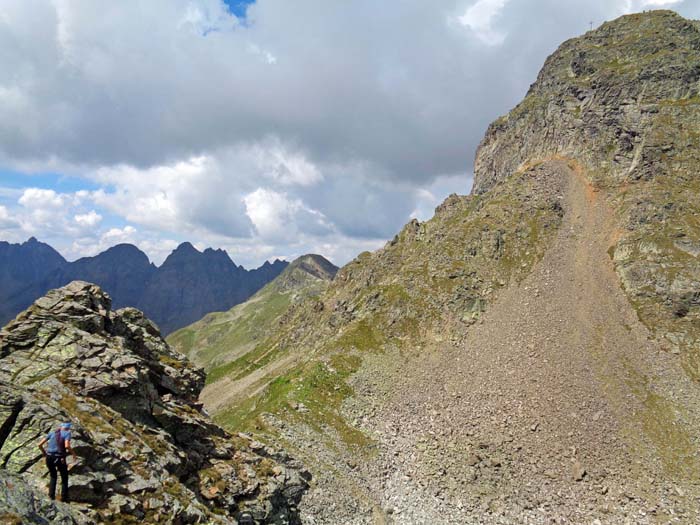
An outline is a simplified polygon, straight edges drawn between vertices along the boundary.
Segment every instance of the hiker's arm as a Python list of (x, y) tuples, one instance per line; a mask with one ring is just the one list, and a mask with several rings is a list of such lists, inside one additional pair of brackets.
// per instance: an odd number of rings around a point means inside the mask
[(66, 439), (65, 442), (65, 447), (68, 452), (70, 452), (73, 457), (74, 460), (77, 460), (77, 456), (75, 452), (72, 448), (70, 439)]
[(38, 447), (39, 447), (41, 451), (43, 456), (46, 456), (45, 444), (48, 442), (47, 438), (44, 438), (39, 442)]

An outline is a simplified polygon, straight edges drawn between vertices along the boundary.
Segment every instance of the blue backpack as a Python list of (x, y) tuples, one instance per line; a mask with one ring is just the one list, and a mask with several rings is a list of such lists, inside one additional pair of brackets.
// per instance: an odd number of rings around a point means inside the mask
[(58, 451), (58, 455), (62, 456), (66, 456), (65, 439), (60, 427), (54, 431), (54, 437)]

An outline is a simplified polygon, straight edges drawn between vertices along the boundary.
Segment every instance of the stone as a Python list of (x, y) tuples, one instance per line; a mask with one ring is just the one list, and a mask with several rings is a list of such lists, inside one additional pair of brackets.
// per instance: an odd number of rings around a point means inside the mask
[[(0, 469), (0, 508), (12, 509), (22, 517), (36, 511), (58, 523), (99, 523), (109, 523), (125, 516), (148, 523), (162, 522), (164, 515), (181, 524), (200, 522), (220, 524), (234, 523), (233, 509), (242, 504), (264, 517), (272, 513), (284, 522), (297, 522), (298, 504), (309, 485), (310, 474), (287, 455), (244, 436), (232, 436), (209, 420), (197, 398), (204, 385), (204, 373), (171, 348), (148, 319), (133, 307), (112, 312), (110, 297), (95, 285), (74, 281), (66, 287), (52, 291), (0, 332), (0, 413), (0, 460), (6, 469)], [(37, 439), (66, 419), (74, 423), (73, 443), (80, 460), (70, 469), (71, 500), (81, 504), (82, 514), (45, 500), (41, 493), (45, 485), (46, 468), (36, 447)], [(255, 469), (264, 459), (270, 468), (261, 473)], [(239, 469), (246, 477), (245, 486), (238, 479)], [(2, 488), (23, 487), (17, 494)], [(22, 473), (22, 479), (10, 477)], [(74, 348), (86, 349), (78, 354)]]
[(576, 481), (582, 481), (587, 474), (586, 470), (582, 465), (579, 460), (575, 460), (571, 466), (571, 470), (572, 478)]

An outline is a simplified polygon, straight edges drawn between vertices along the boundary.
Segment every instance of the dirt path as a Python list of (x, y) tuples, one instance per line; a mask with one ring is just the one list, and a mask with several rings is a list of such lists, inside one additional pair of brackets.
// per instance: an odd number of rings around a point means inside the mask
[(200, 394), (200, 400), (211, 413), (215, 413), (224, 407), (232, 405), (237, 400), (244, 398), (252, 397), (258, 393), (283, 371), (288, 369), (294, 362), (300, 360), (300, 356), (294, 353), (267, 364), (238, 380), (233, 380), (228, 377), (224, 377), (217, 381), (206, 386)]
[(698, 439), (700, 428), (700, 394), (682, 371), (678, 359), (659, 350), (625, 298), (607, 252), (615, 231), (613, 217), (602, 196), (592, 190), (580, 173), (572, 172), (563, 161), (552, 161), (553, 183), (559, 185), (566, 211), (564, 221), (554, 245), (525, 281), (502, 292), (480, 323), (470, 329), (461, 348), (444, 348), (411, 361), (399, 375), (394, 395), (364, 426), (378, 435), (382, 446), (379, 458), (360, 469), (370, 493), (376, 494), (390, 521), (403, 524), (478, 523), (599, 523), (698, 523)]

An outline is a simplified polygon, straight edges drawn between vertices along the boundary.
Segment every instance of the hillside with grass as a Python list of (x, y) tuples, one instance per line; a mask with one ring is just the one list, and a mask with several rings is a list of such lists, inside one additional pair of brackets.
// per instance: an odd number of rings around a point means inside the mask
[(667, 10), (622, 17), (563, 44), (547, 61), (522, 103), (490, 125), (476, 155), (474, 191), (468, 196), (450, 196), (427, 222), (412, 221), (380, 251), (362, 254), (343, 268), (322, 294), (290, 306), (271, 332), (257, 340), (248, 358), (216, 373), (203, 402), (223, 427), (248, 430), (260, 439), (292, 449), (314, 472), (314, 485), (302, 505), (302, 515), (319, 523), (431, 523), (592, 522), (602, 516), (613, 523), (697, 522), (700, 470), (696, 451), (700, 445), (699, 322), (700, 162), (700, 26)]
[(173, 347), (207, 370), (209, 383), (215, 381), (253, 350), (258, 342), (266, 338), (286, 311), (293, 305), (320, 294), (336, 274), (338, 268), (320, 255), (309, 254), (297, 258), (277, 277), (247, 301), (225, 312), (215, 312), (208, 314), (200, 320), (171, 334), (167, 339)]

